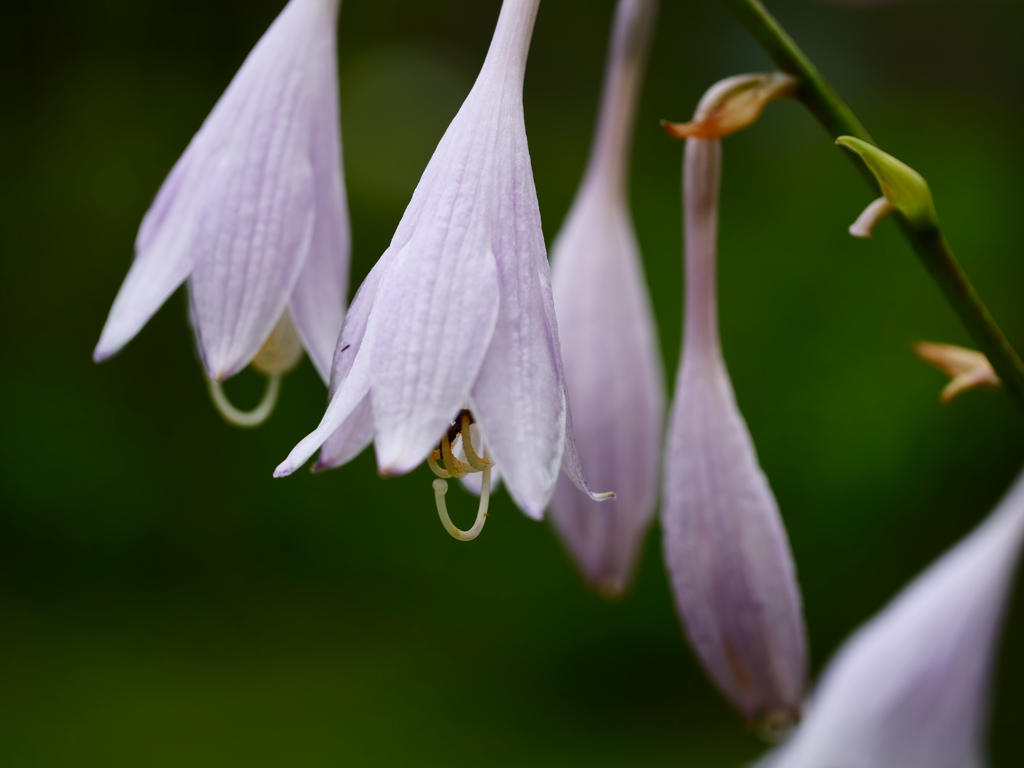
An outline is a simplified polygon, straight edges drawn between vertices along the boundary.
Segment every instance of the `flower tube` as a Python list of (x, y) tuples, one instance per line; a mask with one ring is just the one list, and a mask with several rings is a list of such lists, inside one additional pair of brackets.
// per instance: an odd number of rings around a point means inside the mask
[(564, 475), (558, 482), (552, 504), (552, 524), (586, 579), (603, 593), (621, 594), (628, 586), (655, 509), (664, 411), (664, 387), (657, 333), (627, 199), (629, 156), (640, 86), (657, 8), (656, 0), (619, 0), (616, 14), (596, 135), (583, 182), (552, 252), (552, 282), (568, 391), (576, 416), (574, 423), (582, 465), (589, 479), (600, 487), (615, 489), (616, 499), (599, 504), (583, 494)]
[(1023, 475), (988, 519), (917, 578), (845, 643), (830, 663), (807, 706), (807, 717), (790, 739), (759, 764), (761, 768), (979, 768), (986, 764), (982, 740), (987, 717), (988, 692), (998, 637), (1024, 534), (1024, 479)]
[(438, 476), (435, 492), (441, 519), (447, 478), (487, 472), (496, 464), (514, 500), (527, 515), (540, 519), (551, 497), (561, 466), (584, 486), (572, 437), (545, 249), (525, 130), (522, 91), (528, 50), (539, 0), (505, 0), (485, 62), (472, 90), (440, 142), (419, 183), (391, 243), (360, 288), (349, 311), (335, 354), (330, 403), (319, 426), (296, 446), (274, 474), (290, 475), (323, 445), (317, 469), (339, 466), (374, 441), (379, 469), (383, 475), (405, 474), (427, 460)]
[(267, 393), (276, 392), (278, 378), (298, 362), (304, 346), (324, 380), (329, 380), (332, 355), (342, 324), (347, 287), (350, 239), (341, 161), (335, 33), (340, 0), (291, 0), (254, 48), (165, 181), (143, 221), (135, 245), (135, 259), (113, 305), (93, 357), (98, 361), (112, 356), (131, 340), (181, 283), (188, 279), (191, 315), (202, 360), (221, 411), (231, 420), (232, 410), (217, 387), (250, 363), (272, 379)]
[(791, 553), (777, 504), (758, 462), (751, 437), (738, 407), (722, 354), (717, 315), (716, 278), (718, 202), (721, 170), (721, 142), (717, 139), (690, 138), (685, 144), (684, 179), (686, 234), (686, 319), (682, 361), (677, 380), (666, 451), (662, 517), (665, 555), (677, 606), (690, 642), (713, 682), (749, 721), (770, 734), (785, 730), (799, 715), (806, 680), (807, 654), (801, 600)]

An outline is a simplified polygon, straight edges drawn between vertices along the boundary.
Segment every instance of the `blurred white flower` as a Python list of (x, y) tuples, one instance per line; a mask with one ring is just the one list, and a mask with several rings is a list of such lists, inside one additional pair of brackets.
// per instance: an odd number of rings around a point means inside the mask
[(1024, 474), (993, 513), (978, 528), (907, 586), (888, 606), (855, 633), (833, 657), (808, 705), (806, 718), (788, 742), (775, 750), (760, 764), (761, 768), (980, 768), (986, 764), (982, 742), (987, 718), (988, 692), (999, 633), (1024, 534)]

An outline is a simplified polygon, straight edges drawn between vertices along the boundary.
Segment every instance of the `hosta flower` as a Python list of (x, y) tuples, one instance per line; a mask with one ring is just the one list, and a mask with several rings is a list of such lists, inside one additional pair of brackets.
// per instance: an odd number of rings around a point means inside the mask
[[(686, 240), (686, 319), (682, 361), (677, 380), (665, 457), (663, 517), (665, 555), (677, 606), (692, 646), (714, 683), (748, 720), (771, 732), (786, 728), (798, 715), (805, 688), (807, 657), (802, 607), (792, 556), (777, 504), (758, 461), (752, 439), (737, 404), (723, 357), (718, 329), (716, 283), (718, 197), (721, 173), (721, 140), (693, 137), (686, 142), (684, 177)], [(714, 111), (714, 88), (698, 109), (698, 120)]]
[[(433, 154), (389, 247), (363, 283), (353, 301), (335, 355), (330, 403), (318, 428), (298, 444), (274, 474), (289, 475), (323, 445), (318, 469), (343, 464), (373, 440), (382, 475), (403, 474), (428, 460), (442, 478), (476, 472), (488, 474), (495, 464), (515, 501), (529, 516), (540, 517), (549, 501), (562, 463), (582, 483), (571, 435), (545, 248), (526, 138), (522, 101), (525, 65), (539, 0), (505, 0), (484, 65), (472, 90)], [(443, 519), (444, 478), (434, 483)]]
[(627, 199), (628, 160), (640, 84), (657, 6), (656, 0), (619, 0), (597, 130), (585, 178), (552, 252), (553, 289), (565, 370), (582, 466), (591, 482), (615, 490), (616, 499), (599, 504), (583, 494), (564, 476), (559, 480), (552, 505), (552, 522), (586, 579), (606, 593), (620, 594), (629, 584), (656, 502), (664, 404), (664, 389), (656, 330)]
[(807, 707), (807, 717), (790, 739), (760, 764), (764, 768), (980, 768), (985, 765), (983, 742), (990, 679), (1000, 627), (1024, 535), (1024, 475), (986, 521), (915, 580), (872, 620), (857, 631), (833, 657)]
[(255, 47), (162, 186), (137, 235), (134, 262), (116, 298), (94, 355), (97, 361), (113, 355), (133, 337), (182, 282), (188, 279), (192, 319), (204, 366), (211, 381), (223, 381), (252, 362), (274, 381), (301, 357), (300, 340), (325, 381), (329, 378), (332, 353), (342, 324), (349, 255), (349, 229), (342, 176), (338, 111), (335, 32), (340, 0), (291, 0)]

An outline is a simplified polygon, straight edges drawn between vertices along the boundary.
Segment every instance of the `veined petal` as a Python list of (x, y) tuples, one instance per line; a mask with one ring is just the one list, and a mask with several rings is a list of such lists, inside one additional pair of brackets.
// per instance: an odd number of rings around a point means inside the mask
[(523, 121), (521, 103), (511, 103), (515, 111), (503, 121), (500, 156), (506, 161), (497, 169), (496, 188), (513, 213), (495, 223), (493, 239), (500, 284), (501, 299), (495, 332), (472, 393), (477, 419), (487, 445), (502, 471), (507, 489), (525, 514), (540, 520), (553, 492), (564, 448), (567, 412), (553, 314), (549, 271)]
[(791, 738), (760, 764), (764, 768), (818, 768), (827, 764), (852, 768), (980, 768), (986, 764), (982, 742), (989, 686), (997, 640), (1024, 534), (1024, 480), (1022, 476), (989, 518), (915, 580), (845, 643), (830, 663), (808, 705), (806, 718)]
[(274, 476), (279, 477), (290, 475), (305, 463), (337, 429), (356, 413), (359, 419), (358, 412), (365, 402), (370, 384), (370, 357), (365, 347), (355, 357), (347, 376), (330, 401), (326, 411), (318, 427), (295, 446), (286, 459), (275, 469)]
[(459, 221), (474, 204), (474, 196), (489, 194), (472, 182), (446, 195), (435, 218), (396, 255), (393, 267), (384, 278), (369, 321), (374, 337), (372, 395), (378, 464), (383, 474), (403, 474), (422, 463), (469, 397), (469, 389), (479, 370), (498, 315), (499, 295), (494, 259), (476, 221)]
[(390, 247), (398, 251), (395, 265), (382, 284), (370, 321), (375, 331), (372, 395), (378, 463), (383, 474), (405, 473), (422, 462), (468, 399), (492, 337), (501, 307), (514, 298), (499, 294), (501, 234), (495, 230), (516, 225), (519, 216), (507, 194), (510, 137), (522, 128), (522, 81), (529, 41), (539, 0), (505, 0), (485, 63), (473, 88), (443, 137), (416, 190)]
[(347, 295), (351, 237), (343, 175), (339, 117), (336, 53), (333, 34), (322, 70), (328, 81), (316, 90), (319, 96), (313, 107), (311, 150), (315, 204), (314, 225), (309, 254), (291, 296), (292, 315), (311, 360), (326, 383), (330, 381), (332, 360), (342, 326)]
[[(394, 251), (389, 249), (378, 261), (359, 288), (346, 316), (333, 358), (329, 400), (333, 399), (347, 379), (354, 361), (362, 346), (370, 314), (383, 277), (393, 262)], [(368, 389), (363, 399), (325, 441), (313, 471), (321, 471), (340, 466), (358, 455), (373, 440), (374, 428), (370, 393)]]
[(566, 475), (559, 478), (552, 504), (552, 522), (588, 581), (607, 593), (621, 593), (630, 581), (642, 540), (653, 516), (659, 475), (664, 389), (657, 335), (625, 192), (628, 161), (639, 84), (656, 8), (656, 0), (619, 0), (598, 127), (585, 179), (552, 252), (553, 291), (566, 381), (572, 407), (580, 462), (592, 483), (615, 492), (616, 499), (598, 503), (579, 491)]
[[(269, 111), (265, 96), (292, 73), (298, 57), (308, 56), (315, 61), (321, 48), (317, 43), (331, 40), (339, 0), (292, 0), (261, 38), (168, 177), (144, 219), (137, 238), (135, 261), (116, 299), (94, 355), (97, 360), (112, 355), (131, 339), (180, 283), (192, 272), (200, 256), (196, 238), (203, 238), (199, 217), (208, 216), (211, 207), (236, 205), (239, 200), (219, 198), (223, 185), (211, 193), (210, 179), (219, 163), (236, 154), (239, 138), (258, 132), (249, 122)], [(253, 355), (283, 313), (284, 303), (278, 303), (275, 319), (265, 322), (266, 332), (252, 350)]]
[(687, 301), (683, 360), (677, 383), (665, 461), (663, 509), (664, 546), (676, 602), (692, 646), (713, 681), (749, 721), (781, 725), (798, 717), (806, 680), (806, 644), (800, 596), (788, 542), (777, 505), (758, 462), (752, 440), (738, 408), (720, 350), (717, 321), (716, 270), (717, 209), (720, 174), (720, 142), (693, 138), (687, 141), (685, 166)]

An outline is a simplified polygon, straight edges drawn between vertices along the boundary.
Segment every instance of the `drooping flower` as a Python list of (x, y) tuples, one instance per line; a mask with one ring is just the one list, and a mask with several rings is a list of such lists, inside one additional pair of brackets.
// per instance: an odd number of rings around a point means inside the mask
[(845, 643), (830, 663), (807, 706), (807, 716), (790, 739), (759, 764), (763, 768), (978, 768), (985, 765), (983, 739), (987, 716), (988, 690), (1000, 629), (1024, 534), (1024, 479), (1023, 475), (988, 519), (917, 578)]
[(349, 258), (349, 227), (342, 176), (335, 33), (340, 0), (291, 0), (252, 51), (167, 178), (142, 223), (135, 245), (135, 260), (115, 300), (93, 357), (100, 362), (128, 343), (182, 282), (188, 279), (192, 320), (206, 373), (214, 384), (230, 377), (256, 359), (254, 366), (271, 377), (271, 389), (276, 390), (276, 378), (298, 362), (303, 345), (325, 381), (329, 379), (332, 354), (343, 320)]
[(435, 151), (388, 248), (362, 284), (350, 308), (335, 354), (330, 403), (319, 427), (296, 446), (274, 475), (290, 475), (323, 445), (317, 469), (339, 466), (374, 441), (379, 469), (384, 476), (406, 473), (428, 460), (442, 478), (435, 482), (442, 519), (444, 478), (474, 472), (488, 473), (496, 463), (515, 502), (530, 516), (540, 518), (551, 497), (561, 464), (583, 486), (571, 430), (545, 249), (525, 130), (522, 97), (526, 60), (539, 0), (505, 0), (485, 62), (471, 91)]
[[(805, 687), (807, 656), (802, 607), (792, 556), (777, 504), (757, 459), (751, 436), (738, 407), (723, 356), (718, 328), (716, 286), (718, 200), (721, 171), (721, 140), (691, 137), (686, 143), (684, 175), (686, 262), (686, 318), (682, 362), (678, 374), (666, 451), (662, 518), (665, 554), (677, 606), (694, 650), (714, 683), (748, 720), (769, 732), (783, 730), (798, 717)], [(698, 118), (710, 111), (711, 100), (705, 99), (698, 110)]]
[(552, 282), (565, 371), (582, 466), (595, 486), (615, 489), (616, 499), (599, 504), (580, 492), (566, 477), (559, 478), (552, 504), (552, 522), (586, 579), (603, 592), (619, 595), (630, 582), (656, 503), (664, 405), (664, 384), (656, 329), (627, 198), (629, 154), (640, 86), (657, 8), (657, 0), (618, 0), (597, 130), (586, 173), (566, 222), (552, 249)]

